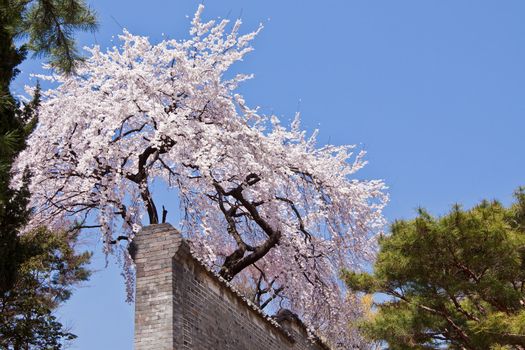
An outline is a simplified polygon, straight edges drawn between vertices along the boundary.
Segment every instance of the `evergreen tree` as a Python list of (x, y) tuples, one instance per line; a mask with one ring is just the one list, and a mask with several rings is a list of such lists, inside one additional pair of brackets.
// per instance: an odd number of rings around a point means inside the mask
[(386, 301), (377, 305), (377, 313), (362, 323), (362, 329), (371, 339), (387, 342), (390, 349), (428, 349), (445, 347), (451, 349), (525, 349), (525, 193), (522, 188), (516, 194), (516, 203), (507, 209), (496, 201), (491, 202), (485, 201), (470, 210), (463, 210), (456, 205), (449, 214), (440, 218), (434, 218), (422, 209), (415, 220), (394, 222), (390, 235), (380, 239), (380, 250), (373, 274), (344, 272), (344, 276), (349, 287), (354, 290), (369, 293), (383, 293), (390, 297)]
[(23, 148), (25, 139), (29, 135), (35, 124), (37, 119), (37, 113), (40, 95), (39, 92), (39, 86), (37, 86), (34, 99), (21, 110), (15, 104), (14, 118), (13, 127), (6, 132), (6, 148), (0, 151), (1, 166), (0, 173), (0, 296), (10, 290), (14, 284), (19, 266), (26, 257), (22, 253), (25, 249), (21, 246), (20, 239), (18, 234), (20, 229), (26, 224), (31, 211), (27, 208), (29, 193), (27, 189), (27, 185), (30, 180), (28, 168), (24, 179), (25, 185), (19, 190), (14, 190), (9, 188), (9, 172), (11, 163), (17, 152)]
[(89, 272), (85, 267), (90, 258), (90, 253), (76, 254), (73, 243), (76, 239), (75, 235), (65, 232), (51, 232), (43, 227), (20, 237), (20, 255), (24, 257), (17, 271), (17, 277), (12, 287), (4, 293), (0, 294), (0, 349), (61, 349), (62, 344), (76, 337), (63, 327), (52, 312), (58, 305), (70, 297), (72, 285), (85, 280), (89, 277)]
[[(64, 241), (62, 247), (48, 234), (41, 239), (31, 234), (20, 238), (19, 234), (29, 217), (30, 211), (27, 207), (29, 194), (27, 188), (30, 178), (30, 169), (26, 170), (25, 185), (19, 190), (9, 189), (11, 165), (15, 157), (25, 146), (25, 141), (36, 124), (39, 99), (39, 87), (32, 102), (23, 105), (14, 98), (10, 90), (10, 84), (19, 72), (18, 67), (30, 51), (37, 56), (46, 56), (54, 68), (67, 74), (72, 74), (81, 58), (76, 49), (73, 37), (75, 30), (93, 30), (96, 26), (94, 14), (81, 0), (0, 0), (0, 309), (0, 349), (10, 344), (14, 349), (23, 348), (61, 348), (57, 340), (71, 335), (63, 330), (61, 324), (53, 318), (52, 311), (60, 301), (67, 299), (67, 293), (55, 299), (55, 303), (43, 302), (51, 294), (60, 290), (67, 290), (75, 283), (87, 277), (84, 270), (81, 278), (61, 279), (59, 283), (47, 284), (48, 289), (34, 288), (42, 283), (36, 276), (51, 275), (61, 276), (77, 269), (85, 262), (86, 256), (82, 254), (78, 255), (71, 251), (64, 256), (66, 247), (71, 247), (76, 237), (58, 234)], [(33, 262), (43, 256), (55, 256), (56, 261), (52, 263), (44, 261), (34, 266)], [(79, 260), (73, 264), (68, 264), (67, 259)], [(18, 337), (17, 342), (10, 342), (14, 336)]]
[(23, 148), (26, 135), (23, 129), (26, 121), (20, 119), (17, 113), (17, 102), (10, 92), (9, 85), (19, 72), (18, 66), (26, 57), (28, 52), (32, 52), (35, 57), (44, 56), (48, 58), (50, 65), (59, 71), (69, 74), (73, 73), (77, 65), (82, 59), (76, 48), (73, 36), (76, 30), (91, 31), (96, 28), (96, 21), (94, 12), (87, 7), (83, 0), (0, 0), (0, 166), (1, 186), (0, 191), (3, 195), (12, 158)]
[[(2, 68), (2, 74), (0, 78), (4, 83), (12, 80), (13, 74), (12, 69), (18, 65), (25, 57), (28, 50), (35, 56), (44, 56), (48, 58), (51, 66), (62, 72), (70, 73), (74, 72), (76, 65), (82, 58), (79, 54), (75, 45), (74, 36), (75, 31), (94, 31), (97, 25), (95, 14), (82, 0), (0, 0), (0, 17), (2, 21), (2, 35), (1, 40), (3, 59), (7, 58)], [(15, 40), (24, 43), (17, 48)]]

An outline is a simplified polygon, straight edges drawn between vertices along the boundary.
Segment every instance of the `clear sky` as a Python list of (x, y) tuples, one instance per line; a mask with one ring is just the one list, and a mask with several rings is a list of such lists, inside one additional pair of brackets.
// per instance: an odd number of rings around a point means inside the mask
[[(244, 31), (252, 31), (261, 21), (266, 27), (255, 41), (255, 49), (235, 70), (255, 74), (255, 78), (240, 87), (250, 106), (260, 105), (266, 113), (274, 113), (288, 122), (298, 109), (302, 114), (304, 126), (309, 130), (320, 128), (320, 143), (355, 144), (368, 151), (369, 165), (358, 174), (364, 178), (382, 178), (388, 184), (391, 200), (385, 213), (388, 220), (413, 217), (418, 206), (425, 207), (435, 214), (445, 214), (454, 202), (469, 207), (484, 198), (497, 198), (509, 204), (513, 189), (525, 183), (525, 38), (525, 1), (439, 0), (392, 0), (258, 1), (223, 0), (206, 2), (205, 18), (242, 18)], [(123, 279), (113, 261), (105, 268), (99, 244), (89, 244), (88, 248), (97, 252), (93, 266), (98, 272), (60, 311), (60, 317), (79, 337), (72, 345), (73, 349), (91, 350), (96, 349), (127, 350), (133, 347), (133, 306), (125, 303)], [(189, 20), (200, 2), (193, 0), (147, 1), (93, 0), (89, 4), (99, 13), (100, 29), (96, 34), (82, 34), (79, 38), (82, 45), (113, 46), (111, 40), (125, 28), (133, 33), (150, 36), (153, 41), (159, 41), (162, 33), (171, 38), (185, 38), (189, 25)], [(22, 66), (23, 72), (13, 86), (17, 92), (28, 82), (28, 73), (39, 72), (40, 61), (28, 61)], [(162, 204), (176, 203), (175, 199), (160, 195)], [(177, 223), (171, 211), (171, 222)]]

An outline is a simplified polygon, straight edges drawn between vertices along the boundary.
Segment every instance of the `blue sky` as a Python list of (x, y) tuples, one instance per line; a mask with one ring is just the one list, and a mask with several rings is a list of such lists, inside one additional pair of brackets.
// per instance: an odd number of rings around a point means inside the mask
[[(483, 198), (498, 199), (510, 204), (512, 191), (519, 185), (525, 185), (525, 138), (523, 134), (525, 127), (525, 1), (452, 1), (390, 0), (260, 1), (223, 0), (206, 2), (205, 18), (242, 18), (244, 31), (254, 30), (261, 21), (266, 26), (255, 42), (255, 49), (235, 70), (256, 75), (240, 88), (249, 104), (261, 106), (265, 112), (277, 114), (284, 121), (290, 121), (297, 109), (302, 113), (303, 125), (309, 130), (320, 128), (320, 143), (355, 144), (368, 151), (369, 165), (358, 174), (363, 178), (382, 178), (388, 184), (391, 200), (385, 212), (388, 220), (413, 217), (418, 206), (425, 207), (435, 214), (445, 214), (454, 202), (469, 208)], [(125, 303), (123, 279), (113, 261), (105, 268), (99, 244), (91, 243), (86, 246), (97, 253), (92, 267), (98, 272), (60, 311), (60, 318), (79, 336), (72, 349), (131, 349), (133, 334), (133, 306)], [(133, 33), (150, 36), (153, 41), (158, 41), (163, 33), (172, 38), (185, 38), (189, 25), (189, 19), (200, 2), (192, 0), (151, 1), (93, 0), (89, 4), (99, 13), (100, 27), (97, 33), (79, 35), (81, 45), (113, 46), (111, 40), (125, 28)], [(19, 92), (29, 82), (27, 74), (40, 71), (40, 61), (33, 60), (23, 63), (23, 72), (12, 87)], [(167, 196), (160, 196), (163, 203), (176, 202)]]

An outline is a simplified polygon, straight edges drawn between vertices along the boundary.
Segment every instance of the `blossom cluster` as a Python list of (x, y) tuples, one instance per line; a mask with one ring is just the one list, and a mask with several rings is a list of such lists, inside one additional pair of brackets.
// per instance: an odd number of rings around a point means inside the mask
[(301, 129), (298, 115), (288, 129), (274, 116), (261, 115), (257, 108), (250, 108), (236, 87), (251, 76), (244, 74), (225, 79), (231, 66), (252, 50), (250, 44), (260, 29), (244, 35), (239, 34), (240, 21), (203, 21), (201, 5), (192, 22), (189, 39), (181, 41), (167, 39), (153, 45), (146, 37), (133, 35), (126, 31), (119, 37), (123, 44), (104, 52), (98, 47), (88, 48), (90, 55), (74, 76), (53, 75), (47, 78), (58, 82), (58, 86), (43, 93), (38, 125), (16, 162), (14, 186), (19, 186), (23, 169), (32, 169), (31, 204), (35, 209), (30, 225), (52, 225), (69, 219), (80, 226), (94, 217), (106, 244), (106, 251), (122, 250), (126, 268), (132, 267), (123, 245), (112, 245), (120, 236), (131, 240), (144, 224), (146, 215), (151, 223), (160, 222), (151, 185), (160, 181), (177, 195), (183, 219), (179, 229), (193, 242), (193, 248), (202, 260), (217, 271), (226, 266), (224, 275), (245, 289), (256, 290), (253, 299), (264, 305), (284, 305), (299, 313), (306, 323), (336, 344), (347, 346), (358, 341), (354, 333), (341, 331), (359, 312), (358, 299), (348, 294), (338, 277), (342, 268), (358, 269), (373, 257), (376, 237), (384, 225), (382, 210), (387, 200), (384, 183), (379, 180), (357, 180), (354, 174), (366, 164), (363, 151), (357, 153), (355, 146), (316, 145), (316, 133), (309, 136)]

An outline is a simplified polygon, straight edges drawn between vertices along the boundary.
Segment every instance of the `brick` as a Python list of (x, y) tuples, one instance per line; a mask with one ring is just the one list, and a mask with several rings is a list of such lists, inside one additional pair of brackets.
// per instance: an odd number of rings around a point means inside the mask
[(191, 255), (188, 243), (183, 240), (179, 232), (168, 224), (146, 226), (135, 237), (136, 254), (134, 258), (136, 265), (135, 332), (134, 350), (181, 350), (185, 349), (204, 350), (280, 350), (284, 349), (297, 350), (327, 350), (328, 346), (319, 342), (313, 342), (307, 338), (306, 331), (302, 323), (285, 324), (278, 326), (266, 319), (260, 310), (255, 310), (233, 290), (219, 279)]

